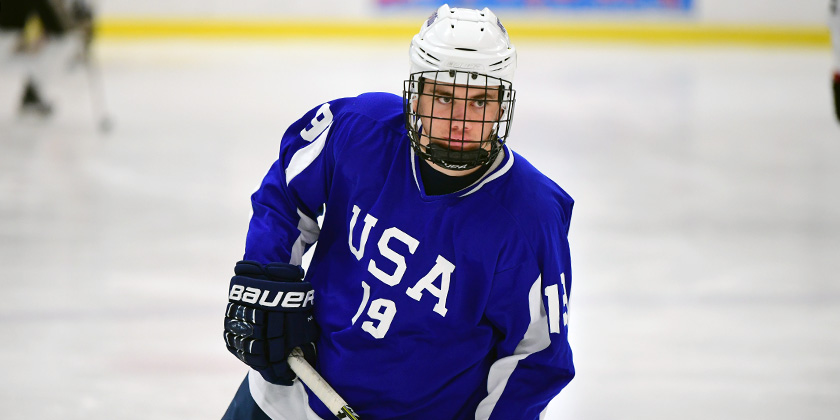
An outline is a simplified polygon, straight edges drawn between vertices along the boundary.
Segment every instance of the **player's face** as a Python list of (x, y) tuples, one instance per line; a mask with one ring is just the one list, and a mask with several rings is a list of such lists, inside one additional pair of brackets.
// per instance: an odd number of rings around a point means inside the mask
[(423, 133), (420, 143), (427, 146), (430, 142), (450, 149), (460, 151), (476, 150), (480, 147), (490, 151), (490, 136), (495, 136), (493, 126), (503, 115), (499, 99), (500, 89), (496, 86), (468, 86), (436, 83), (427, 79), (423, 86), (423, 91), (417, 103), (417, 112), (422, 121)]

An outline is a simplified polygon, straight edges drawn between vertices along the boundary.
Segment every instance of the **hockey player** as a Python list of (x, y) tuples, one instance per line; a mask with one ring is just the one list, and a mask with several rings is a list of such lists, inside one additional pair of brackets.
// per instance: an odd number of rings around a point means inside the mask
[[(456, 9), (443, 5), (423, 25), (410, 44), (410, 74), (402, 96), (371, 92), (318, 105), (289, 127), (281, 140), (279, 157), (252, 198), (253, 213), (246, 241), (244, 260), (235, 265), (225, 323), (225, 340), (229, 350), (251, 367), (223, 419), (328, 419), (334, 416), (294, 375), (283, 360), (294, 347), (300, 347), (328, 383), (365, 419), (535, 419), (575, 375), (568, 339), (568, 298), (572, 280), (568, 234), (573, 202), (569, 195), (506, 145), (516, 101), (512, 83), (518, 57), (503, 25), (490, 10)], [(318, 241), (305, 277), (300, 266), (304, 251)]]
[[(9, 42), (2, 42), (4, 50), (0, 54), (12, 53), (29, 57), (20, 108), (20, 112), (42, 116), (49, 116), (54, 108), (42, 95), (39, 79), (53, 67), (55, 63), (69, 57), (68, 51), (74, 48), (73, 42), (62, 42), (72, 30), (80, 33), (83, 45), (86, 51), (92, 39), (92, 11), (85, 1), (79, 0), (68, 2), (61, 0), (4, 0), (0, 9), (0, 39), (14, 43), (13, 51), (7, 51)], [(30, 31), (28, 25), (34, 16), (40, 24), (40, 30)]]
[(831, 0), (830, 6), (829, 25), (831, 41), (833, 49), (833, 76), (832, 81), (835, 115), (840, 122), (840, 12), (838, 4), (838, 0)]

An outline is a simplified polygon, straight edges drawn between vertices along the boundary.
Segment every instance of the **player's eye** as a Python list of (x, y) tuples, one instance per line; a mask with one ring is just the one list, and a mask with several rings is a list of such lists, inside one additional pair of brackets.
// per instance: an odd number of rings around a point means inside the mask
[(474, 100), (472, 105), (478, 108), (482, 108), (486, 106), (486, 101), (484, 100)]
[(438, 101), (443, 104), (449, 104), (452, 102), (452, 98), (451, 97), (443, 96), (438, 96)]

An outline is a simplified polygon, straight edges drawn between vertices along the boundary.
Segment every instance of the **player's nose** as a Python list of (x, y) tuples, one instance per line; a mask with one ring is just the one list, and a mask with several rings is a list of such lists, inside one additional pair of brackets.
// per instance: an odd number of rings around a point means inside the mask
[(454, 100), (453, 103), (452, 113), (452, 117), (455, 119), (463, 120), (467, 113), (467, 101), (463, 100)]

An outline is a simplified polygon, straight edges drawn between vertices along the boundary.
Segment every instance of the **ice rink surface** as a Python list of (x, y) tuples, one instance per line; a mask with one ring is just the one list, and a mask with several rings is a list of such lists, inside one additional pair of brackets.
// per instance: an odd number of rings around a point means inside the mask
[[(840, 410), (840, 129), (831, 111), (829, 50), (821, 49), (519, 42), (518, 99), (510, 144), (576, 198), (570, 237), (574, 272), (569, 333), (579, 376), (551, 403), (547, 419), (616, 420), (836, 419)], [(55, 71), (44, 87), (58, 110), (46, 123), (18, 116), (16, 109), (23, 78), (12, 66), (0, 66), (0, 404), (3, 419), (124, 420), (219, 419), (246, 371), (224, 348), (221, 331), (228, 283), (234, 262), (241, 257), (250, 210), (248, 198), (275, 157), (281, 132), (305, 111), (327, 100), (374, 90), (399, 93), (407, 71), (407, 42), (309, 43), (298, 41), (246, 42), (105, 40), (95, 50), (113, 131), (99, 133), (85, 69)]]

